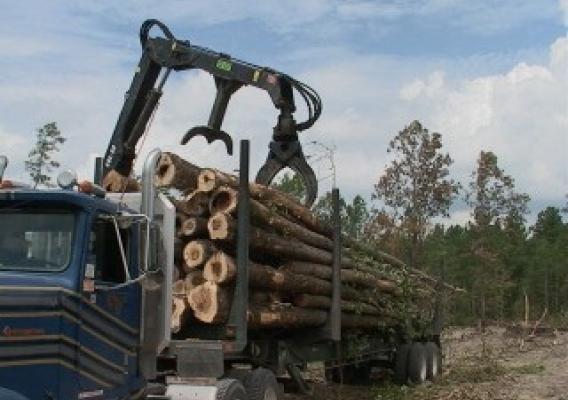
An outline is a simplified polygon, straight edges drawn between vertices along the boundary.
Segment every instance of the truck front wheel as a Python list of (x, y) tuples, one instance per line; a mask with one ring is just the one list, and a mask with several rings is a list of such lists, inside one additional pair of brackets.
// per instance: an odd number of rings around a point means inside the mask
[(234, 379), (223, 379), (217, 382), (217, 389), (216, 400), (248, 400), (247, 394), (242, 384), (238, 380)]

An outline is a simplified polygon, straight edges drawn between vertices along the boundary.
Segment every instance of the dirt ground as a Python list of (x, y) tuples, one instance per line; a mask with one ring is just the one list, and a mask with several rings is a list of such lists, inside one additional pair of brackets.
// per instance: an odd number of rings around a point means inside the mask
[(372, 387), (343, 386), (325, 383), (321, 375), (321, 366), (314, 365), (312, 373), (313, 392), (311, 396), (285, 395), (286, 400), (312, 399), (317, 400), (509, 400), (568, 400), (568, 333), (555, 332), (529, 340), (521, 340), (519, 335), (502, 328), (491, 327), (482, 335), (477, 329), (471, 328), (450, 329), (443, 335), (444, 359), (444, 374), (434, 383), (411, 388), (392, 385), (387, 381), (376, 382)]

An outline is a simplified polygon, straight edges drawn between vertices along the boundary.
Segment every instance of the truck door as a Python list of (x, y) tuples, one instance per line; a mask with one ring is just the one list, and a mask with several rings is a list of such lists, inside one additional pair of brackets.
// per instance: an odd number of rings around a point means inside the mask
[[(139, 385), (137, 378), (137, 362), (136, 351), (139, 341), (140, 295), (139, 285), (131, 282), (128, 278), (135, 279), (138, 271), (138, 261), (137, 246), (138, 236), (135, 224), (122, 229), (111, 215), (99, 214), (92, 222), (82, 283), (82, 288), (84, 299), (81, 315), (80, 343), (87, 352), (81, 352), (81, 362), (88, 365), (93, 376), (83, 376), (80, 385), (82, 398), (92, 397), (109, 399), (122, 397)], [(124, 268), (125, 263), (129, 273)]]

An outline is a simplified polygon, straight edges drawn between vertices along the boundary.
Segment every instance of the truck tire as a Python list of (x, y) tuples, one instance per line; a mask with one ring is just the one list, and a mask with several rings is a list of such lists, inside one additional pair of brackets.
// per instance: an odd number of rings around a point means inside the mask
[(416, 342), (411, 345), (408, 357), (408, 376), (411, 382), (412, 383), (417, 385), (421, 384), (425, 382), (427, 377), (427, 366), (426, 351), (425, 346), (421, 343)]
[(393, 378), (394, 382), (401, 385), (407, 384), (408, 380), (408, 364), (409, 354), (411, 346), (408, 344), (402, 344), (397, 347), (393, 372), (394, 373)]
[(276, 377), (272, 371), (264, 368), (257, 368), (248, 375), (244, 383), (249, 400), (278, 400), (280, 391)]
[(222, 379), (217, 382), (217, 389), (216, 400), (248, 400), (247, 394), (244, 387), (238, 380), (234, 379)]
[(427, 367), (427, 379), (432, 381), (436, 379), (440, 375), (442, 371), (442, 358), (440, 349), (437, 344), (432, 342), (428, 342), (425, 346), (426, 353)]

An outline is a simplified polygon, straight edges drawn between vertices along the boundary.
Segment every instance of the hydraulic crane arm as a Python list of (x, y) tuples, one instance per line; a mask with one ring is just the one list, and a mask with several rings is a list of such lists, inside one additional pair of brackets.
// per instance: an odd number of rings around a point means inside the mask
[[(287, 166), (299, 173), (304, 180), (307, 191), (306, 203), (311, 205), (317, 195), (317, 182), (313, 170), (306, 162), (298, 137), (298, 133), (312, 126), (321, 114), (321, 99), (313, 89), (287, 75), (265, 67), (257, 66), (205, 48), (193, 45), (188, 41), (177, 40), (166, 26), (157, 20), (147, 20), (141, 25), (140, 38), (143, 50), (141, 59), (126, 97), (125, 102), (106, 152), (103, 165), (103, 177), (113, 170), (124, 176), (128, 176), (132, 170), (136, 145), (143, 134), (162, 94), (163, 87), (171, 71), (199, 69), (209, 72), (214, 78), (216, 86), (216, 97), (206, 126), (200, 126), (190, 129), (183, 137), (182, 144), (186, 143), (194, 137), (200, 135), (205, 137), (209, 143), (219, 139), (224, 142), (229, 154), (232, 154), (232, 138), (221, 129), (223, 119), (231, 96), (243, 85), (249, 85), (266, 91), (275, 107), (280, 111), (273, 135), (267, 160), (257, 175), (256, 181), (268, 185), (277, 173)], [(308, 117), (306, 121), (297, 124), (292, 114), (296, 111), (294, 99), (294, 91), (300, 93), (308, 108)], [(149, 38), (149, 30), (156, 25), (162, 30), (165, 37)]]

